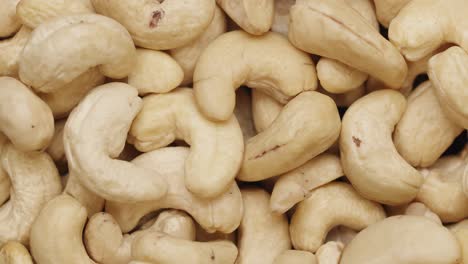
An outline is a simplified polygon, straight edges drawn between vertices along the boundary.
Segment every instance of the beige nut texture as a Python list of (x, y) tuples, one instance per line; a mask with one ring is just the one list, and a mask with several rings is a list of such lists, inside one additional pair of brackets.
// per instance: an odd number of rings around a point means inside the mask
[(142, 235), (152, 231), (158, 231), (180, 239), (191, 240), (195, 240), (195, 225), (192, 219), (188, 215), (183, 212), (175, 210), (170, 210), (161, 212), (154, 223), (148, 228), (136, 231), (130, 234), (123, 234), (118, 224), (110, 214), (104, 213), (98, 213), (92, 216), (88, 222), (85, 229), (84, 236), (85, 246), (91, 258), (97, 262), (103, 264), (127, 264), (131, 259), (132, 249), (132, 245), (137, 238)]
[(91, 68), (98, 66), (101, 73), (108, 77), (117, 79), (126, 77), (134, 67), (136, 54), (135, 47), (129, 34), (124, 27), (112, 19), (97, 14), (82, 14), (55, 18), (39, 25), (33, 32), (29, 40), (23, 50), (19, 60), (19, 78), (26, 84), (33, 87), (36, 91), (46, 93), (52, 92), (62, 87)]
[(459, 47), (455, 46), (448, 49), (447, 50), (432, 57), (429, 62), (429, 67), (428, 74), (442, 108), (447, 116), (458, 125), (466, 129), (468, 128), (468, 53)]
[(278, 116), (282, 109), (285, 106), (274, 99), (270, 96), (264, 93), (254, 89), (252, 92), (252, 116), (255, 128), (258, 133), (262, 132), (269, 127)]
[(277, 257), (275, 259), (273, 263), (274, 264), (319, 264), (321, 263), (317, 262), (316, 256), (312, 253), (307, 251), (295, 250), (286, 250)]
[(339, 114), (336, 105), (330, 97), (317, 92), (311, 91), (301, 93), (293, 99), (284, 107), (279, 115), (267, 129), (246, 142), (244, 160), (239, 173), (237, 179), (244, 181), (257, 181), (269, 178), (287, 172), (300, 166), (329, 148), (338, 138), (341, 125)]
[(390, 23), (398, 14), (401, 9), (407, 4), (413, 0), (374, 0), (375, 7), (376, 9), (376, 13), (378, 21), (385, 27), (388, 28), (390, 24)]
[(392, 140), (392, 133), (396, 124), (401, 118), (406, 108), (406, 101), (403, 95), (396, 91), (386, 89), (373, 92), (359, 99), (344, 114), (340, 140), (340, 149), (342, 165), (346, 176), (361, 195), (368, 199), (390, 205), (396, 205), (410, 202), (415, 198), (423, 180), (421, 175), (399, 155)]
[(184, 74), (182, 69), (174, 59), (164, 52), (144, 49), (137, 49), (136, 56), (136, 62), (135, 66), (128, 76), (128, 84), (136, 88), (140, 95), (151, 93), (166, 93), (178, 87), (182, 81)]
[(109, 83), (100, 86), (91, 91), (71, 113), (64, 128), (64, 145), (70, 171), (74, 172), (82, 184), (91, 191), (108, 200), (130, 202), (156, 200), (165, 195), (167, 188), (167, 183), (159, 176), (157, 172), (139, 167), (129, 162), (115, 159), (123, 150), (129, 129), (134, 118), (140, 110), (142, 103), (135, 88), (123, 83)]
[(33, 261), (30, 254), (26, 248), (25, 247), (25, 246), (18, 242), (12, 241), (10, 241), (3, 245), (3, 246), (0, 250), (0, 263), (5, 264), (33, 264)]
[(452, 235), (448, 229), (422, 216), (407, 216), (395, 216), (387, 218), (365, 229), (358, 234), (344, 250), (340, 264), (357, 264), (368, 263), (391, 264), (416, 263), (422, 263), (455, 264), (460, 263), (461, 259), (460, 249), (456, 238)]
[[(23, 151), (28, 151), (41, 150), (47, 147), (53, 137), (54, 131), (54, 121), (52, 113), (49, 107), (27, 87), (19, 81), (10, 77), (0, 77), (0, 131), (6, 135), (15, 146), (17, 148)], [(13, 116), (11, 113), (15, 113)]]
[(316, 253), (316, 257), (318, 262), (318, 264), (339, 264), (342, 253), (344, 247), (343, 243), (334, 241), (329, 241), (324, 244), (318, 249)]
[(138, 150), (146, 152), (167, 146), (177, 139), (183, 140), (190, 145), (190, 154), (185, 164), (185, 183), (188, 190), (198, 196), (206, 198), (216, 197), (225, 192), (231, 185), (241, 165), (244, 146), (242, 132), (235, 116), (231, 116), (227, 121), (215, 122), (208, 119), (198, 110), (192, 89), (184, 88), (179, 88), (167, 94), (149, 95), (144, 98), (142, 108), (133, 122), (130, 132), (130, 141)]
[(424, 204), (419, 202), (412, 202), (412, 203), (408, 205), (406, 209), (404, 214), (407, 215), (422, 216), (438, 224), (442, 225), (442, 222), (438, 215), (436, 214), (429, 208)]
[(446, 116), (439, 103), (438, 99), (431, 82), (427, 81), (418, 86), (407, 98), (407, 107), (401, 118), (395, 128), (393, 139), (396, 148), (399, 154), (410, 164), (415, 167), (428, 167), (434, 163), (452, 143), (457, 136), (463, 131), (463, 128), (454, 123)]
[(242, 31), (233, 31), (221, 35), (204, 50), (197, 63), (194, 74), (194, 91), (200, 109), (208, 118), (216, 120), (228, 120), (232, 114), (235, 106), (235, 89), (244, 84), (249, 87), (259, 89), (284, 104), (303, 91), (316, 90), (317, 82), (314, 63), (307, 54), (295, 48), (282, 36), (273, 32), (267, 33), (261, 36), (254, 36)]
[(172, 49), (169, 52), (172, 58), (179, 64), (183, 71), (183, 76), (182, 85), (187, 85), (192, 84), (195, 67), (199, 57), (205, 48), (214, 40), (220, 35), (226, 32), (227, 28), (226, 21), (226, 17), (223, 11), (216, 5), (214, 16), (210, 24), (205, 30), (199, 37), (188, 44), (178, 48)]
[(393, 88), (399, 88), (406, 76), (407, 68), (405, 60), (394, 46), (388, 41), (361, 15), (343, 0), (298, 0), (291, 9), (290, 13), (289, 40), (297, 47), (311, 53), (334, 59), (377, 78)]
[(334, 180), (344, 175), (339, 158), (335, 155), (329, 154), (322, 154), (307, 162), (303, 165), (295, 169), (280, 176), (278, 180), (275, 184), (271, 195), (270, 204), (271, 210), (278, 213), (284, 213), (298, 203), (305, 199), (313, 190)]
[(18, 4), (16, 8), (16, 13), (18, 18), (23, 24), (31, 28), (35, 28), (45, 21), (58, 17), (63, 16), (79, 14), (85, 14), (94, 13), (94, 9), (90, 0), (52, 0), (48, 1), (36, 0), (21, 0)]
[(306, 250), (315, 253), (325, 240), (327, 234), (334, 226), (343, 225), (354, 230), (361, 230), (372, 224), (377, 222), (385, 218), (385, 213), (381, 205), (372, 201), (367, 200), (359, 195), (349, 184), (338, 182), (333, 182), (316, 189), (311, 193), (309, 197), (300, 203), (297, 207), (291, 219), (290, 228), (291, 239), (295, 249)]
[(239, 255), (236, 264), (271, 264), (282, 252), (291, 248), (291, 244), (288, 229), (288, 222), (285, 215), (275, 213), (270, 210), (269, 205), (270, 195), (265, 191), (259, 188), (243, 189), (241, 190), (244, 207), (244, 214), (238, 232), (238, 237)]
[(231, 233), (239, 226), (242, 216), (243, 208), (241, 194), (239, 189), (236, 183), (232, 183), (230, 188), (223, 194), (218, 197), (211, 199), (203, 199), (189, 192), (185, 186), (185, 163), (191, 151), (185, 147), (169, 147), (142, 154), (132, 161), (133, 165), (156, 171), (167, 181), (168, 185), (167, 194), (158, 200), (150, 201), (139, 203), (126, 203), (106, 202), (106, 212), (110, 213), (117, 221), (123, 232), (128, 232), (137, 226), (139, 220), (144, 216), (154, 211), (165, 208), (170, 208), (183, 210), (190, 214), (204, 229), (210, 232), (220, 231), (224, 233)]
[(30, 245), (32, 255), (37, 264), (61, 264), (65, 263), (74, 264), (96, 264), (89, 257), (83, 244), (82, 237), (83, 230), (87, 219), (86, 209), (76, 200), (70, 196), (62, 194), (47, 203), (35, 221), (32, 228)]
[(103, 210), (105, 202), (104, 198), (103, 198), (91, 191), (87, 188), (78, 180), (78, 175), (77, 177), (74, 171), (69, 172), (67, 181), (65, 185), (63, 193), (69, 195), (78, 201), (82, 205), (86, 208), (87, 214), (89, 217)]
[(289, 12), (291, 7), (295, 4), (296, 0), (275, 0), (274, 3), (274, 15), (273, 22), (271, 27), (271, 31), (279, 33), (287, 37), (288, 33), (289, 21)]
[(253, 0), (216, 0), (217, 4), (222, 8), (231, 19), (245, 31), (251, 34), (256, 35), (261, 35), (267, 32), (271, 28), (274, 18), (275, 0), (263, 0), (259, 1)]
[(15, 33), (21, 26), (21, 22), (18, 17), (16, 13), (16, 9), (17, 5), (20, 0), (2, 0), (1, 3), (2, 7), (0, 10), (0, 38), (8, 37)]
[(450, 231), (454, 234), (457, 239), (459, 243), (461, 248), (462, 258), (461, 264), (468, 264), (468, 220), (464, 220), (456, 224), (452, 225), (448, 227)]
[(12, 144), (8, 144), (3, 148), (1, 157), (2, 163), (2, 167), (9, 176), (11, 182), (10, 199), (0, 207), (0, 246), (10, 240), (15, 240), (27, 245), (29, 241), (30, 232), (33, 222), (45, 204), (54, 197), (60, 194), (62, 188), (57, 170), (52, 160), (46, 153), (38, 152), (23, 152), (16, 149)]
[(123, 0), (91, 0), (97, 12), (114, 19), (123, 25), (130, 33), (136, 45), (145, 48), (157, 50), (165, 50), (183, 46), (194, 40), (206, 29), (213, 18), (216, 4), (213, 0), (164, 1), (158, 0), (159, 1), (137, 0), (131, 1)]
[(21, 53), (23, 49), (30, 37), (31, 31), (28, 27), (23, 26), (13, 37), (4, 40), (0, 40), (0, 76), (10, 76), (14, 77), (18, 75), (18, 68), (19, 58)]
[(468, 20), (465, 15), (468, 11), (468, 3), (464, 0), (412, 0), (405, 6), (401, 10), (398, 14), (392, 21), (389, 28), (388, 35), (390, 40), (409, 61), (415, 61), (427, 55), (446, 43), (453, 43), (460, 46), (466, 51), (468, 51), (468, 41), (467, 36)]

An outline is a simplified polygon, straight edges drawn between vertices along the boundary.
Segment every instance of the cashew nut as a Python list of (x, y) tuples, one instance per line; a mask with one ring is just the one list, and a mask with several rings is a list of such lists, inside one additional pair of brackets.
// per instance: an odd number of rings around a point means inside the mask
[(179, 88), (168, 94), (152, 95), (146, 96), (143, 100), (143, 105), (142, 109), (135, 119), (130, 130), (131, 141), (139, 151), (148, 151), (167, 146), (177, 139), (184, 140), (192, 147), (185, 166), (185, 183), (189, 191), (200, 197), (209, 198), (218, 196), (231, 186), (242, 162), (243, 146), (242, 132), (234, 115), (226, 122), (214, 122), (208, 119), (199, 112), (191, 89), (185, 88)]
[(340, 242), (331, 241), (324, 244), (317, 250), (316, 255), (318, 262), (318, 264), (338, 264), (340, 263), (340, 259), (344, 248), (344, 245)]
[(310, 252), (297, 250), (286, 250), (277, 257), (275, 259), (273, 263), (274, 264), (319, 264), (319, 262), (317, 262), (316, 256)]
[(31, 256), (26, 248), (20, 243), (12, 241), (10, 241), (3, 245), (3, 246), (0, 251), (0, 263), (5, 264), (33, 264), (33, 262)]
[(412, 1), (413, 0), (374, 0), (376, 11), (377, 18), (380, 23), (385, 27), (388, 28), (390, 24), (390, 23), (398, 14), (401, 9), (408, 3)]
[(462, 264), (468, 264), (468, 220), (464, 220), (447, 228), (454, 234), (460, 244), (462, 256)]
[(23, 25), (14, 37), (3, 40), (0, 39), (0, 76), (17, 76), (18, 72), (18, 68), (19, 58), (22, 51), (31, 34), (31, 30)]
[(204, 50), (197, 63), (194, 74), (194, 89), (197, 102), (200, 109), (207, 117), (217, 120), (226, 120), (230, 118), (235, 106), (235, 91), (242, 83), (251, 88), (258, 88), (280, 102), (284, 104), (298, 94), (304, 91), (317, 89), (317, 81), (314, 64), (307, 54), (297, 49), (279, 34), (271, 32), (261, 36), (253, 36), (241, 31), (233, 31), (221, 35)]
[(379, 90), (362, 97), (349, 108), (344, 115), (340, 139), (340, 150), (343, 169), (347, 177), (359, 193), (368, 199), (377, 201), (384, 204), (395, 205), (409, 202), (415, 198), (423, 180), (421, 175), (399, 155), (392, 141), (392, 134), (394, 127), (401, 118), (406, 108), (406, 100), (399, 92), (392, 90)]
[(405, 211), (405, 215), (421, 216), (425, 217), (434, 222), (441, 225), (443, 223), (442, 222), (438, 215), (434, 213), (431, 209), (426, 206), (425, 204), (417, 202), (412, 202), (414, 203), (409, 204), (406, 209)]
[(2, 3), (2, 7), (0, 10), (0, 38), (7, 37), (15, 33), (21, 26), (21, 22), (18, 18), (16, 14), (16, 7), (18, 3), (21, 0), (3, 0)]
[(385, 213), (381, 205), (363, 198), (349, 184), (338, 182), (333, 182), (316, 189), (312, 191), (309, 197), (303, 201), (299, 203), (291, 219), (290, 228), (291, 239), (295, 249), (305, 250), (313, 252), (317, 251), (324, 241), (329, 230), (338, 225), (343, 225), (351, 228), (355, 230), (361, 230), (372, 224), (377, 222), (385, 218)]
[(274, 16), (274, 0), (264, 0), (260, 1), (252, 0), (216, 0), (217, 4), (224, 10), (231, 19), (235, 22), (245, 31), (251, 34), (256, 35), (261, 35), (267, 32), (271, 27), (273, 22)]

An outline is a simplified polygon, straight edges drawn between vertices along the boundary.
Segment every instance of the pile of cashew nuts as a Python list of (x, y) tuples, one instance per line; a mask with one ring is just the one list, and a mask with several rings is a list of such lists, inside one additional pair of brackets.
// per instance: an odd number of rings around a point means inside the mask
[(468, 52), (468, 0), (59, 0), (0, 0), (0, 264), (399, 264), (468, 264)]

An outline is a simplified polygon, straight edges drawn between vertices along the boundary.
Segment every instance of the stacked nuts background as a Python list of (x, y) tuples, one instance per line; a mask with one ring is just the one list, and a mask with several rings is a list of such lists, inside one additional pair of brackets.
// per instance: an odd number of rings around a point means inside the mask
[(0, 0), (0, 264), (232, 264), (468, 264), (468, 148), (466, 144), (468, 121), (468, 0), (85, 0)]

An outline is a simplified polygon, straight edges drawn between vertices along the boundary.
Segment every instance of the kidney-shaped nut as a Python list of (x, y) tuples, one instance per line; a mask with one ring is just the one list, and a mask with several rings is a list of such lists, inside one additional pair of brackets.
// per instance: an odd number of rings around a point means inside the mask
[(337, 60), (380, 79), (393, 88), (399, 88), (406, 76), (407, 68), (405, 61), (396, 48), (388, 41), (361, 15), (343, 0), (298, 0), (290, 10), (289, 40), (297, 47), (311, 53)]
[(444, 227), (422, 216), (409, 216), (395, 216), (387, 218), (365, 229), (358, 234), (344, 250), (340, 264), (355, 264), (370, 263), (389, 264), (424, 263), (453, 264), (460, 263), (461, 257), (459, 245), (455, 237)]
[(201, 110), (207, 117), (217, 120), (228, 120), (232, 114), (235, 106), (235, 90), (243, 84), (251, 88), (257, 88), (284, 104), (292, 98), (303, 91), (316, 89), (317, 82), (314, 64), (308, 55), (292, 46), (284, 37), (276, 33), (271, 32), (261, 36), (254, 36), (242, 31), (234, 31), (223, 34), (211, 43), (202, 53), (197, 63), (194, 74), (194, 90), (198, 105)]
[(344, 175), (341, 165), (339, 157), (331, 154), (321, 154), (299, 167), (280, 176), (278, 180), (275, 184), (271, 195), (270, 204), (271, 210), (278, 213), (283, 213), (292, 208), (297, 203), (305, 199), (313, 190), (334, 180)]
[(271, 27), (273, 22), (275, 5), (275, 0), (264, 0), (260, 1), (254, 0), (215, 0), (218, 4), (227, 14), (231, 19), (235, 22), (245, 31), (251, 34), (256, 35), (261, 35), (267, 32)]
[(104, 213), (98, 213), (92, 216), (86, 226), (84, 236), (85, 246), (91, 258), (97, 262), (103, 264), (127, 264), (131, 259), (131, 251), (132, 245), (137, 237), (154, 230), (167, 234), (171, 236), (186, 240), (195, 240), (195, 225), (193, 220), (188, 215), (183, 212), (175, 210), (169, 210), (161, 212), (156, 220), (151, 226), (146, 229), (136, 231), (130, 234), (123, 234), (118, 224), (110, 214)]
[(399, 155), (392, 140), (392, 134), (394, 127), (400, 119), (406, 109), (406, 101), (403, 95), (396, 91), (387, 89), (373, 92), (359, 99), (348, 109), (344, 115), (340, 139), (340, 147), (342, 166), (347, 177), (359, 193), (368, 199), (377, 201), (384, 204), (395, 205), (409, 202), (414, 199), (423, 181), (422, 176)]
[(377, 18), (380, 23), (381, 24), (385, 27), (388, 28), (390, 24), (394, 17), (396, 17), (401, 9), (408, 3), (413, 0), (374, 0)]
[[(458, 125), (468, 130), (468, 53), (459, 47), (454, 46), (443, 52), (433, 56), (429, 61), (429, 67), (428, 74), (436, 93), (442, 108), (445, 112), (446, 115)], [(466, 34), (468, 35), (468, 30)]]
[(448, 227), (450, 231), (454, 234), (458, 241), (460, 245), (462, 254), (462, 259), (461, 264), (468, 264), (468, 220), (464, 220), (456, 224), (452, 225)]
[(18, 4), (16, 8), (16, 14), (23, 24), (31, 28), (35, 28), (44, 22), (53, 18), (62, 16), (78, 14), (83, 14), (94, 13), (94, 9), (90, 0), (50, 0), (46, 1), (40, 0), (21, 0)]
[(262, 132), (270, 126), (277, 117), (283, 108), (285, 106), (274, 99), (270, 96), (264, 93), (254, 89), (252, 92), (252, 116), (255, 128), (258, 133)]
[(299, 204), (291, 219), (290, 230), (291, 238), (294, 248), (314, 252), (322, 245), (328, 232), (335, 226), (342, 225), (349, 227), (355, 230), (361, 230), (372, 224), (385, 218), (385, 213), (382, 206), (372, 201), (367, 200), (359, 195), (349, 184), (338, 182), (334, 182), (321, 187), (311, 192), (310, 196)]
[(2, 4), (2, 8), (0, 10), (0, 38), (8, 37), (16, 32), (21, 26), (21, 22), (18, 17), (16, 13), (16, 9), (17, 5), (20, 0), (4, 0), (0, 3)]
[(327, 149), (335, 142), (339, 135), (341, 124), (339, 114), (336, 105), (331, 98), (317, 92), (311, 91), (301, 93), (293, 99), (284, 107), (279, 115), (267, 129), (246, 142), (244, 160), (237, 178), (243, 181), (257, 181), (269, 178), (289, 171), (298, 167)]
[(201, 197), (210, 198), (218, 196), (224, 192), (232, 183), (241, 165), (244, 146), (242, 132), (235, 116), (231, 116), (229, 120), (221, 122), (215, 122), (208, 119), (198, 110), (193, 94), (192, 89), (184, 88), (179, 88), (170, 93), (146, 96), (143, 100), (143, 107), (133, 122), (130, 132), (131, 141), (139, 151), (149, 151), (166, 146), (178, 139), (185, 140), (191, 147), (191, 152), (185, 164), (185, 183), (189, 191)]
[(452, 143), (457, 136), (463, 131), (463, 128), (457, 125), (447, 118), (440, 105), (431, 83), (428, 81), (423, 83), (414, 90), (407, 99), (407, 107), (396, 127), (393, 137), (395, 146), (400, 155), (410, 164), (415, 167), (427, 167), (433, 164)]
[(135, 88), (123, 83), (109, 83), (92, 90), (73, 111), (70, 115), (64, 129), (64, 145), (70, 171), (73, 171), (83, 185), (91, 191), (108, 200), (130, 202), (156, 200), (165, 195), (167, 188), (167, 183), (159, 176), (157, 172), (139, 167), (129, 162), (115, 159), (123, 149), (131, 123), (141, 108), (142, 103)]
[(18, 73), (18, 67), (19, 59), (20, 55), (30, 36), (31, 30), (24, 26), (12, 37), (4, 40), (0, 40), (0, 76), (11, 76), (15, 77)]
[(243, 209), (240, 191), (236, 183), (232, 183), (230, 188), (223, 194), (216, 198), (212, 199), (204, 199), (194, 195), (186, 189), (184, 180), (185, 174), (184, 170), (186, 160), (189, 156), (190, 150), (185, 147), (170, 147), (142, 154), (132, 161), (133, 164), (140, 167), (154, 170), (160, 174), (168, 183), (169, 187), (166, 195), (158, 200), (150, 201), (139, 203), (124, 203), (106, 202), (106, 211), (115, 217), (123, 232), (128, 232), (136, 226), (141, 218), (151, 212), (166, 208), (171, 208), (183, 210), (190, 214), (203, 228), (210, 232), (219, 231), (226, 233), (231, 233), (239, 226), (242, 216)]
[(97, 12), (110, 17), (116, 20), (124, 26), (130, 33), (136, 45), (142, 47), (157, 50), (165, 50), (180, 47), (189, 43), (194, 40), (206, 29), (213, 18), (216, 4), (214, 0), (163, 1), (133, 0), (134, 1), (120, 0), (91, 0)]
[(261, 189), (245, 189), (241, 190), (244, 207), (244, 214), (240, 225), (238, 234), (239, 256), (236, 263), (241, 264), (271, 264), (282, 252), (291, 248), (291, 246), (288, 229), (288, 222), (285, 215), (275, 213), (270, 210), (269, 203), (270, 198), (268, 193)]
[(48, 106), (28, 88), (16, 79), (9, 77), (0, 77), (0, 131), (5, 134), (18, 149), (25, 151), (41, 150), (47, 147), (53, 137), (54, 131), (54, 121), (52, 113)]
[(3, 246), (0, 250), (0, 263), (5, 264), (33, 264), (33, 261), (30, 254), (26, 248), (25, 247), (25, 246), (18, 242), (12, 241), (10, 241), (3, 245)]
[(47, 93), (59, 89), (94, 66), (98, 66), (103, 75), (116, 79), (126, 77), (134, 67), (135, 61), (135, 49), (132, 39), (124, 27), (112, 19), (96, 14), (83, 14), (55, 18), (42, 24), (35, 29), (20, 56), (19, 65), (19, 76), (24, 83), (31, 86), (37, 91)]
[(286, 250), (278, 256), (274, 260), (273, 264), (320, 264), (313, 253), (307, 251), (295, 250)]

